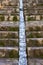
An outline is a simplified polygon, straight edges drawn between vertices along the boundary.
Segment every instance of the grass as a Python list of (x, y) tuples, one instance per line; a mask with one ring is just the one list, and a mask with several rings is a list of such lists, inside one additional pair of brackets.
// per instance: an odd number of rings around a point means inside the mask
[(43, 35), (40, 33), (31, 33), (27, 35), (27, 38), (43, 38)]
[(38, 6), (43, 6), (43, 3), (39, 4), (36, 5)]
[(9, 57), (12, 58), (18, 58), (18, 56), (19, 56), (17, 51), (15, 50), (13, 51), (12, 49), (9, 53)]
[(1, 41), (0, 39), (0, 48), (1, 46), (3, 47), (7, 46), (5, 47), (14, 47), (19, 46), (19, 43), (17, 41), (13, 40), (9, 40), (5, 41), (7, 40)]
[[(12, 21), (17, 22), (19, 21), (17, 17), (18, 16), (14, 16), (12, 20)], [(7, 19), (7, 21), (10, 21), (10, 15)]]
[(27, 21), (34, 21), (36, 20), (32, 17), (28, 16), (27, 19)]
[(29, 38), (33, 38), (35, 36), (31, 33), (27, 36)]
[(29, 40), (29, 42), (27, 42), (27, 47), (38, 47), (43, 46), (43, 43), (40, 44), (38, 40)]
[[(2, 51), (2, 52), (0, 52), (0, 53), (2, 53), (2, 54), (0, 54), (0, 58), (14, 58), (14, 59), (19, 57), (18, 51), (15, 50), (10, 50), (10, 51)], [(4, 55), (3, 55), (4, 54)]]
[(43, 47), (43, 40), (41, 40), (41, 42), (38, 40), (29, 40), (27, 43), (27, 47)]
[(5, 26), (7, 27), (0, 27), (0, 31), (18, 31), (19, 29), (19, 27), (9, 27)]
[(5, 43), (2, 41), (0, 41), (0, 47), (4, 46), (3, 47), (5, 46)]
[(33, 58), (42, 58), (43, 60), (43, 50), (37, 50), (39, 49), (35, 50), (30, 50), (30, 55), (29, 56)]
[(15, 17), (14, 15), (13, 20), (14, 21), (16, 22), (19, 21), (16, 15)]
[(0, 33), (0, 38), (18, 38), (18, 35), (14, 33), (6, 33), (8, 34), (4, 33)]
[(10, 40), (7, 42), (6, 40), (6, 46), (13, 47), (15, 47), (19, 45), (19, 43), (17, 41), (13, 40), (12, 41)]
[(0, 15), (0, 21), (4, 21), (5, 20), (4, 15)]
[[(19, 21), (17, 17), (18, 16), (14, 16), (12, 20), (12, 21), (17, 22)], [(0, 21), (5, 21), (5, 19), (4, 15), (0, 15)], [(8, 16), (7, 21), (11, 21), (10, 18), (10, 16)]]
[(41, 31), (42, 28), (39, 26), (35, 26), (33, 27), (29, 27), (29, 31)]

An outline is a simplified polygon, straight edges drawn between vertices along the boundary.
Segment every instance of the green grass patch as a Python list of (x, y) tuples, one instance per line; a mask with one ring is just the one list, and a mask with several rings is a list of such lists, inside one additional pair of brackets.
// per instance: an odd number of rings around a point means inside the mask
[(16, 15), (15, 17), (14, 15), (13, 20), (14, 21), (16, 22), (19, 21)]
[(5, 26), (7, 27), (0, 27), (0, 31), (19, 31), (19, 27), (9, 27)]
[(0, 47), (14, 47), (19, 46), (19, 43), (17, 41), (13, 40), (3, 40), (1, 41), (0, 39)]
[(0, 15), (0, 21), (4, 21), (5, 20), (4, 15)]
[(27, 19), (27, 21), (35, 21), (35, 18), (28, 16)]
[(29, 40), (27, 43), (27, 47), (42, 47), (43, 45), (43, 40), (40, 44), (39, 40)]

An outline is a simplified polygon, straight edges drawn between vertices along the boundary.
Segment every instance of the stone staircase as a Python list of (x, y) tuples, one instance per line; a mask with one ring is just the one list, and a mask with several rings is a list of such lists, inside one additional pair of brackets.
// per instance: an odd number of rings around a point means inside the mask
[[(9, 4), (5, 4), (3, 9), (3, 6), (1, 10), (0, 8), (0, 15), (4, 15), (6, 19), (5, 21), (0, 21), (0, 65), (7, 65), (5, 64), (10, 65), (43, 65), (43, 18), (42, 21), (28, 21), (26, 20), (26, 16), (30, 15), (28, 16), (35, 15), (37, 19), (36, 13), (38, 16), (40, 12), (40, 16), (41, 15), (43, 14), (43, 8), (42, 10), (43, 6), (42, 6), (41, 10), (39, 10), (39, 13), (35, 11), (34, 7), (35, 9), (34, 5), (34, 1), (33, 3), (32, 2), (32, 0), (31, 1), (30, 3), (28, 0), (27, 1), (23, 0), (18, 0), (20, 1), (16, 0), (17, 1), (13, 0), (12, 1), (10, 0), (11, 1), (9, 6)], [(13, 20), (8, 21), (7, 18), (8, 16), (13, 17), (14, 15), (18, 17), (20, 19), (17, 21), (11, 21)], [(33, 7), (30, 8), (31, 3), (32, 3), (32, 4), (33, 5), (34, 6)], [(37, 5), (36, 10), (38, 10), (38, 7), (40, 9)], [(14, 5), (11, 5), (11, 3), (13, 3), (14, 1)], [(28, 4), (29, 2), (30, 4), (30, 5)], [(29, 5), (29, 9), (28, 7)]]

